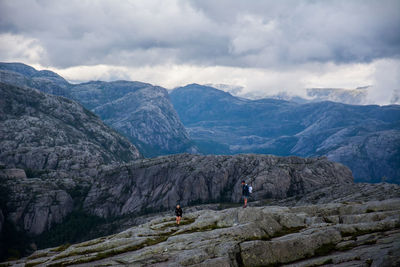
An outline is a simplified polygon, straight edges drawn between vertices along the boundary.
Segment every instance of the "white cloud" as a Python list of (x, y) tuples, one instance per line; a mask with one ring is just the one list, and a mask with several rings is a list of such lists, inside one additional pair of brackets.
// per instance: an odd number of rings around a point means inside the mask
[(45, 50), (37, 39), (24, 37), (25, 36), (6, 33), (4, 34), (0, 34), (0, 58), (5, 61), (20, 61), (24, 62), (28, 64), (36, 64), (39, 62), (46, 62), (46, 52)]
[(295, 95), (305, 96), (305, 89), (318, 87), (333, 88), (344, 88), (351, 89), (362, 86), (371, 85), (369, 99), (369, 103), (389, 104), (394, 90), (399, 89), (399, 78), (400, 60), (378, 60), (370, 63), (345, 64), (321, 63), (305, 64), (299, 68), (285, 71), (278, 71), (269, 69), (214, 66), (210, 67), (204, 66), (168, 64), (164, 65), (137, 67), (126, 67), (105, 65), (79, 66), (63, 69), (52, 69), (71, 81), (106, 80), (116, 80), (121, 79), (147, 82), (169, 88), (180, 87), (190, 83), (209, 84), (225, 84), (243, 86), (242, 95), (249, 95), (263, 97), (285, 91), (290, 94)]
[[(372, 80), (373, 88), (369, 91), (368, 99), (370, 103), (381, 104), (390, 104), (396, 93), (400, 95), (400, 60), (388, 59), (377, 60), (374, 65), (374, 69), (372, 77), (373, 81)], [(400, 104), (399, 99), (394, 103)]]
[(2, 0), (0, 4), (0, 61), (16, 61), (52, 69), (73, 81), (129, 79), (152, 83), (171, 88), (194, 82), (204, 84), (210, 83), (239, 85), (244, 87), (243, 93), (264, 96), (283, 91), (293, 94), (304, 95), (304, 87), (328, 87), (351, 88), (367, 85), (374, 85), (369, 96), (371, 102), (388, 103), (394, 90), (398, 90), (400, 45), (400, 1), (390, 0), (347, 1), (343, 0), (323, 1), (254, 1), (216, 0), (186, 1), (181, 0), (115, 1), (45, 0), (39, 1), (20, 1)]

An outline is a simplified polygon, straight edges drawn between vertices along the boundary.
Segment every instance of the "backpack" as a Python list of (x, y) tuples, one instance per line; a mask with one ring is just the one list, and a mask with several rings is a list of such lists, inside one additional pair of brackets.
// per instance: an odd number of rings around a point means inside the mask
[(253, 189), (252, 186), (248, 186), (248, 191), (251, 195)]

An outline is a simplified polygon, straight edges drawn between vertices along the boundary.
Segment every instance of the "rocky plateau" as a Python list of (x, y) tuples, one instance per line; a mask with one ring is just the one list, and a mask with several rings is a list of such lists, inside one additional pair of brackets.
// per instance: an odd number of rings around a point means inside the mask
[[(119, 233), (76, 244), (60, 246), (37, 251), (28, 257), (15, 261), (3, 263), (3, 266), (121, 266), (335, 266), (398, 266), (400, 262), (400, 190), (398, 185), (379, 184), (381, 200), (364, 201), (363, 194), (368, 195), (371, 191), (377, 193), (373, 186), (366, 184), (347, 185), (348, 191), (357, 190), (363, 193), (352, 197), (351, 201), (343, 201), (347, 194), (340, 194), (337, 189), (335, 199), (321, 197), (321, 201), (332, 202), (324, 204), (313, 204), (302, 201), (286, 206), (267, 205), (256, 202), (248, 208), (210, 209), (206, 206), (199, 210), (184, 213), (182, 225), (176, 226), (174, 217), (166, 213), (153, 217), (143, 224), (129, 228)], [(330, 189), (325, 187), (320, 193)]]

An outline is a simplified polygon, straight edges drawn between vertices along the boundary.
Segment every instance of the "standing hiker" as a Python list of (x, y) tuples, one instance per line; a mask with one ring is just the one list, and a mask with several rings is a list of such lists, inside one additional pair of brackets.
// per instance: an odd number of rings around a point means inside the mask
[(175, 212), (176, 218), (176, 222), (178, 226), (180, 223), (183, 212), (182, 209), (179, 204), (176, 207)]
[(250, 193), (249, 186), (244, 182), (246, 181), (242, 180), (242, 193), (244, 200), (244, 204), (243, 208), (246, 208), (247, 206), (248, 196), (249, 198)]

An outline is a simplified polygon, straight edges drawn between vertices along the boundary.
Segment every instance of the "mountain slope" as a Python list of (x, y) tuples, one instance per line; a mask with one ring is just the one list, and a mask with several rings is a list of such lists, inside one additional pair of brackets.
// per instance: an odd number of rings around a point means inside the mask
[(104, 121), (129, 139), (143, 151), (145, 156), (153, 156), (177, 153), (180, 152), (197, 152), (170, 101), (167, 91), (163, 88), (144, 83), (123, 81), (116, 81), (114, 82), (92, 82), (76, 85), (71, 88), (71, 94), (82, 103), (101, 117)]
[(87, 108), (97, 114), (109, 125), (125, 136), (140, 149), (144, 156), (153, 156), (186, 152), (197, 152), (196, 148), (192, 143), (184, 127), (180, 121), (169, 99), (167, 91), (163, 88), (144, 83), (124, 81), (106, 82), (97, 81), (79, 84), (70, 84), (54, 72), (48, 71), (38, 71), (31, 67), (20, 63), (0, 63), (0, 81), (6, 83), (19, 86), (32, 87), (44, 92), (67, 97), (80, 102)]
[(279, 100), (270, 99), (252, 100), (238, 98), (214, 88), (194, 84), (175, 89), (170, 94), (171, 100), (184, 125), (203, 153), (227, 154), (244, 153), (250, 152), (283, 155), (316, 156), (326, 155), (331, 159), (345, 164), (351, 168), (357, 181), (379, 181), (384, 175), (390, 181), (400, 183), (400, 116), (400, 107), (395, 105), (389, 106), (355, 106), (338, 103), (328, 102), (301, 104)]
[(22, 88), (0, 83), (0, 121), (1, 125), (0, 132), (0, 160), (8, 167), (15, 167), (28, 169), (61, 169), (65, 170), (91, 168), (103, 164), (110, 164), (116, 162), (126, 162), (139, 158), (139, 152), (134, 146), (111, 129), (103, 124), (100, 119), (77, 103), (62, 97), (54, 97), (40, 92), (34, 89)]

